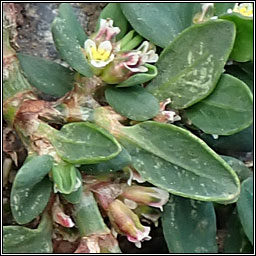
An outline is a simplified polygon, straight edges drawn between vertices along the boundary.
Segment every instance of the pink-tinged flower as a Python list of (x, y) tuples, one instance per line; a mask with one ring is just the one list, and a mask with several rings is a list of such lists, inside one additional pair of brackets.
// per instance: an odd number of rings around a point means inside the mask
[(125, 52), (120, 51), (115, 54), (114, 61), (109, 64), (103, 72), (101, 76), (102, 80), (109, 84), (116, 84), (126, 80), (128, 78), (134, 74), (139, 73), (144, 73), (148, 71), (148, 68), (144, 65), (147, 63), (154, 63), (158, 60), (158, 56), (155, 52), (154, 48), (148, 41), (144, 41), (138, 49), (130, 51), (123, 51)]
[(100, 253), (100, 248), (98, 243), (98, 239), (97, 236), (91, 236), (89, 237), (84, 237), (82, 238), (78, 247), (75, 251), (74, 253)]
[(122, 197), (132, 200), (139, 204), (147, 205), (159, 208), (162, 210), (162, 206), (167, 203), (169, 197), (169, 193), (168, 192), (158, 188), (154, 187), (133, 186), (131, 186), (123, 189)]
[(64, 227), (72, 228), (75, 224), (74, 223), (70, 217), (64, 213), (62, 205), (61, 205), (58, 197), (56, 197), (56, 199), (54, 203), (53, 202), (52, 211), (52, 217), (54, 221)]
[(117, 27), (113, 27), (113, 20), (109, 19), (102, 19), (101, 18), (99, 31), (89, 39), (86, 40), (84, 44), (84, 52), (90, 64), (95, 68), (103, 68), (113, 61), (114, 57), (114, 51), (119, 49), (119, 45), (114, 43), (114, 38), (120, 31), (121, 30)]
[(131, 210), (121, 201), (117, 199), (110, 204), (108, 211), (108, 215), (111, 222), (111, 223), (117, 232), (122, 235), (126, 235), (128, 240), (131, 242), (135, 243), (136, 247), (140, 247), (142, 242), (146, 240), (150, 240), (151, 238), (149, 235), (150, 231), (150, 227), (144, 226), (140, 223), (139, 217)]

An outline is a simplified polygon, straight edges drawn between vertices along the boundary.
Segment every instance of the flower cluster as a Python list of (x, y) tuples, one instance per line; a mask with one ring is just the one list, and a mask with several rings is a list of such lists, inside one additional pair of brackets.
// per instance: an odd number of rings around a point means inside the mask
[(158, 60), (158, 56), (155, 52), (156, 50), (154, 46), (147, 41), (144, 41), (137, 49), (128, 51), (121, 51), (121, 42), (115, 42), (115, 37), (121, 30), (117, 27), (113, 27), (113, 20), (109, 19), (101, 19), (100, 23), (100, 27), (97, 33), (92, 36), (91, 38), (86, 40), (84, 44), (84, 49), (83, 51), (88, 61), (91, 66), (94, 73), (102, 78), (102, 80), (110, 84), (114, 84), (122, 82), (135, 73), (147, 72), (149, 69), (144, 65), (147, 63), (154, 63)]
[(157, 224), (160, 216), (161, 216), (160, 211), (156, 209), (153, 210), (152, 207), (162, 209), (163, 205), (167, 203), (169, 196), (168, 192), (155, 187), (147, 187), (135, 185), (128, 185), (125, 183), (117, 183), (102, 181), (100, 181), (90, 185), (90, 189), (94, 194), (99, 204), (109, 218), (114, 231), (121, 235), (125, 235), (129, 241), (134, 243), (137, 247), (141, 248), (141, 242), (152, 239), (149, 235), (151, 227), (142, 225), (140, 221), (140, 217), (144, 222)]

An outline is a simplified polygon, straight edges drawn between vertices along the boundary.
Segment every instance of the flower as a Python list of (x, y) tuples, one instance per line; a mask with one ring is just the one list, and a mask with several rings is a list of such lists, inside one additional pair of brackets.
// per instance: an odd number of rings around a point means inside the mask
[(70, 228), (74, 226), (75, 225), (70, 217), (64, 213), (62, 205), (61, 205), (58, 197), (56, 197), (56, 199), (54, 203), (53, 202), (52, 211), (52, 216), (54, 221), (64, 227), (66, 227)]
[(86, 56), (90, 62), (91, 65), (97, 68), (102, 68), (109, 64), (114, 58), (114, 54), (112, 53), (113, 49), (112, 45), (110, 41), (104, 41), (100, 43), (99, 43), (98, 47), (96, 44), (93, 40), (89, 39), (87, 39), (84, 44), (85, 52)]
[(243, 3), (239, 4), (236, 4), (233, 10), (233, 12), (239, 13), (244, 16), (251, 17), (253, 17), (253, 4), (251, 3)]
[(155, 63), (158, 59), (158, 54), (155, 53), (155, 49), (148, 41), (144, 41), (138, 49), (130, 51), (120, 51), (116, 53), (114, 61), (105, 68), (101, 76), (102, 80), (109, 84), (115, 84), (120, 83), (124, 81), (132, 75), (138, 73), (144, 73), (148, 71), (148, 68), (144, 65), (147, 63)]
[(135, 243), (136, 246), (140, 248), (141, 246), (141, 242), (145, 240), (150, 240), (151, 238), (149, 235), (150, 231), (150, 227), (144, 226), (140, 223), (139, 217), (131, 210), (121, 201), (117, 199), (110, 204), (110, 205), (107, 213), (111, 222), (111, 223), (117, 232), (122, 235), (126, 235), (128, 240), (131, 242)]
[(130, 186), (123, 189), (122, 197), (127, 198), (127, 199), (135, 201), (135, 202), (140, 204), (147, 205), (160, 208), (160, 210), (162, 210), (162, 206), (167, 203), (169, 197), (169, 193), (168, 192), (158, 188), (154, 187), (148, 187), (138, 186), (134, 185), (136, 186)]
[(89, 39), (86, 40), (84, 44), (84, 52), (86, 57), (91, 65), (96, 68), (102, 68), (109, 64), (109, 63), (113, 61), (114, 57), (114, 50), (118, 50), (119, 49), (119, 45), (115, 45), (113, 42), (115, 37), (120, 31), (121, 30), (117, 27), (113, 27), (113, 20), (109, 19), (101, 19), (100, 22), (100, 26), (99, 31), (95, 34)]

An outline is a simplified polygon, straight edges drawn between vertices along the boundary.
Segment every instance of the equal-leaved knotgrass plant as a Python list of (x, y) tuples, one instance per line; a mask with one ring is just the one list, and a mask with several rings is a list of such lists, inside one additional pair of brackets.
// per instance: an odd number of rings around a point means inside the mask
[[(253, 43), (253, 33), (252, 4), (217, 3), (213, 4), (185, 3), (109, 3), (102, 12), (94, 33), (89, 38), (76, 19), (70, 4), (62, 3), (52, 25), (52, 34), (59, 56), (69, 64), (69, 68), (51, 61), (15, 52), (9, 42), (9, 26), (4, 26), (4, 60), (3, 113), (5, 121), (14, 128), (28, 151), (28, 156), (16, 175), (11, 188), (10, 203), (12, 215), (17, 225), (3, 227), (3, 253), (53, 253), (53, 240), (80, 241), (75, 253), (121, 253), (116, 234), (124, 236), (138, 247), (143, 246), (142, 242), (150, 239), (150, 223), (157, 225), (160, 219), (167, 245), (170, 253), (218, 253), (216, 213), (232, 204), (233, 212), (227, 218), (227, 234), (222, 251), (235, 253), (252, 251), (253, 237), (253, 181), (251, 171), (240, 161), (232, 157), (219, 155), (211, 144), (203, 141), (204, 136), (213, 136), (216, 140), (233, 136), (251, 128), (253, 120), (253, 101), (249, 83), (252, 79)], [(35, 230), (25, 226), (36, 218), (41, 221)], [(50, 96), (55, 100), (47, 101), (42, 99), (42, 94)], [(8, 13), (4, 15), (8, 22)], [(230, 67), (234, 70), (228, 74)]]

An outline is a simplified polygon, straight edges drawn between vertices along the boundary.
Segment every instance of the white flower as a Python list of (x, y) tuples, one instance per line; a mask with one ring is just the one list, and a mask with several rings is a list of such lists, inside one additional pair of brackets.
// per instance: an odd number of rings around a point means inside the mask
[(126, 57), (128, 57), (128, 61), (124, 62), (124, 66), (128, 69), (133, 72), (147, 72), (148, 70), (148, 68), (144, 66), (144, 64), (149, 63), (153, 63), (157, 62), (158, 58), (159, 58), (158, 54), (155, 53), (155, 50), (151, 49), (149, 51), (149, 46), (150, 46), (148, 41), (144, 41), (139, 48), (126, 54)]
[(239, 4), (237, 3), (234, 8), (233, 11), (234, 12), (240, 13), (241, 15), (249, 17), (253, 17), (253, 4), (251, 3), (243, 3)]
[(100, 43), (99, 43), (98, 47), (96, 44), (93, 40), (89, 39), (85, 41), (84, 47), (86, 55), (86, 56), (90, 62), (91, 65), (97, 68), (102, 68), (109, 64), (114, 59), (114, 55), (112, 52), (113, 48), (111, 42), (109, 41), (104, 41)]
[(108, 41), (112, 39), (116, 35), (120, 32), (120, 28), (118, 27), (113, 27), (113, 20), (109, 19), (101, 19), (100, 22), (100, 27), (98, 32), (95, 38), (97, 40), (101, 38), (101, 37), (105, 37), (104, 38), (103, 40), (107, 40)]

